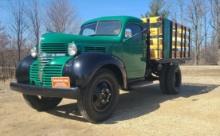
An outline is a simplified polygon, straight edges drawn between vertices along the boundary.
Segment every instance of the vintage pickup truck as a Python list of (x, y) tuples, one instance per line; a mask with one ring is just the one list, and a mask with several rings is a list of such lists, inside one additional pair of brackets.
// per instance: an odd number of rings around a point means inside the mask
[(24, 98), (31, 107), (39, 111), (44, 111), (54, 108), (60, 103), (63, 98), (77, 99), (78, 107), (82, 116), (89, 121), (93, 122), (97, 122), (105, 120), (111, 116), (115, 109), (118, 103), (120, 89), (129, 91), (146, 84), (152, 84), (154, 80), (159, 80), (162, 93), (167, 94), (177, 94), (181, 85), (181, 72), (178, 64), (183, 63), (190, 58), (190, 30), (184, 26), (161, 17), (139, 18), (127, 16), (114, 16), (110, 17), (103, 17), (90, 20), (84, 23), (81, 27), (80, 33), (77, 35), (58, 33), (47, 33), (41, 36), (40, 44), (33, 48), (30, 55), (24, 58), (17, 67), (16, 72), (16, 82), (10, 83), (11, 89), (22, 93)]

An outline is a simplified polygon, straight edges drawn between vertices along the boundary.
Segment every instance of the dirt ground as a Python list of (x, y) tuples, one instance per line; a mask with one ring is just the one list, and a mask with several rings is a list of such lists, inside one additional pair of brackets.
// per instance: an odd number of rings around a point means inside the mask
[(48, 112), (38, 112), (27, 106), (20, 94), (9, 90), (8, 83), (0, 83), (0, 136), (24, 136), (28, 135), (35, 136), (65, 136), (69, 135), (74, 136), (82, 136), (86, 135), (95, 136), (112, 136), (116, 135), (137, 136), (178, 136), (220, 136), (220, 67), (214, 66), (202, 66), (198, 67), (192, 66), (182, 66), (183, 76), (183, 81), (184, 83), (180, 94), (173, 96), (162, 95), (157, 83), (131, 92), (130, 93), (124, 92), (120, 95), (120, 100), (117, 109), (112, 117), (103, 123), (97, 124), (92, 124), (87, 122), (78, 115), (76, 111), (76, 101), (72, 100), (65, 100), (55, 109)]

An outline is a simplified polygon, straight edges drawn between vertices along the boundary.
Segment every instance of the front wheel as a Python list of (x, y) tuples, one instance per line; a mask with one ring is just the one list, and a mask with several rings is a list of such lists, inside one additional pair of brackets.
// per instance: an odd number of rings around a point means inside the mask
[(118, 101), (119, 91), (119, 86), (117, 81), (112, 71), (105, 69), (103, 69), (98, 71), (88, 85), (84, 88), (82, 88), (78, 98), (78, 104), (79, 110), (82, 116), (89, 121), (94, 123), (105, 120), (109, 117), (111, 116), (115, 109)]
[(62, 98), (47, 97), (37, 96), (27, 95), (23, 94), (23, 96), (28, 105), (32, 107), (34, 109), (38, 111), (46, 111), (54, 108), (61, 102)]

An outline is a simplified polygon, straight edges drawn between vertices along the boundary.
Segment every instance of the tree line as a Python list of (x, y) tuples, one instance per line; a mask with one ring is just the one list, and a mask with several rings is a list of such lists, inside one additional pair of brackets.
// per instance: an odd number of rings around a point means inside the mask
[[(28, 54), (31, 47), (39, 44), (41, 34), (47, 32), (55, 32), (76, 33), (79, 28), (80, 20), (75, 9), (70, 0), (55, 0), (47, 1), (46, 7), (42, 7), (42, 3), (38, 0), (11, 0), (7, 2), (9, 6), (7, 10), (10, 14), (10, 22), (6, 27), (10, 28), (6, 30), (5, 25), (2, 24), (0, 19), (0, 73), (0, 79), (5, 79), (6, 77), (10, 77), (14, 75), (14, 70), (16, 65), (22, 58)], [(192, 51), (192, 64), (217, 64), (220, 60), (220, 0), (176, 0), (174, 5), (173, 1), (163, 0), (151, 0), (150, 5), (146, 5), (150, 8), (143, 16), (164, 16), (181, 23), (190, 27), (192, 31), (191, 41), (193, 46)]]

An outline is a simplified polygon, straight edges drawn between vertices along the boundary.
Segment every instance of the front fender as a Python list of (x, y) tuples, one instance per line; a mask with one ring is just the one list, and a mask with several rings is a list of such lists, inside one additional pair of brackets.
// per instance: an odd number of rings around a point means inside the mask
[(83, 87), (86, 86), (98, 70), (105, 66), (109, 65), (113, 65), (115, 67), (120, 70), (123, 82), (123, 88), (127, 88), (127, 77), (124, 65), (119, 59), (111, 55), (102, 53), (83, 53), (78, 56), (69, 60), (67, 64), (65, 65), (64, 70), (64, 75), (70, 77), (72, 82), (75, 82), (72, 84)]
[(30, 56), (25, 57), (24, 59), (20, 61), (16, 68), (16, 79), (18, 83), (22, 83), (26, 84), (29, 83), (29, 70), (31, 65), (36, 59), (29, 55)]

